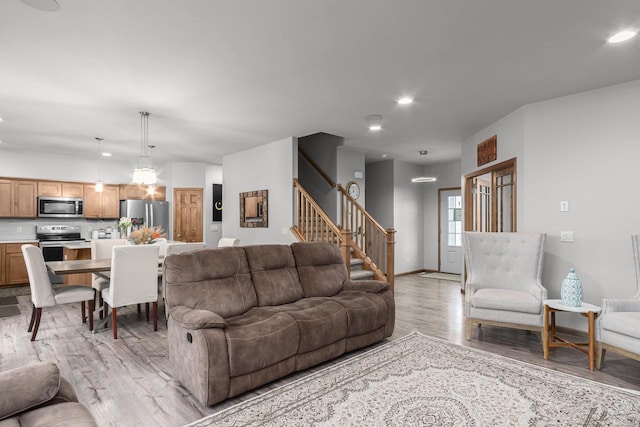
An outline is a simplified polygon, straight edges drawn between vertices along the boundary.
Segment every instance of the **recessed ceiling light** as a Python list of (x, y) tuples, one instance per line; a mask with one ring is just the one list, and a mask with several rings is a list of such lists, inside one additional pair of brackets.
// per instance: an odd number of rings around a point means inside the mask
[(637, 31), (628, 29), (619, 32), (615, 34), (607, 39), (608, 42), (614, 44), (623, 42), (631, 39), (637, 35)]
[(397, 103), (400, 105), (407, 105), (413, 103), (413, 98), (406, 96), (408, 97), (402, 97), (397, 100)]
[(105, 157), (111, 157), (112, 155), (111, 153), (107, 152), (102, 152), (101, 155)]
[(374, 131), (380, 131), (382, 128), (382, 126), (378, 124), (374, 124), (369, 126), (369, 130)]
[(387, 158), (388, 156), (388, 154), (387, 153), (383, 153), (379, 156), (382, 158)]

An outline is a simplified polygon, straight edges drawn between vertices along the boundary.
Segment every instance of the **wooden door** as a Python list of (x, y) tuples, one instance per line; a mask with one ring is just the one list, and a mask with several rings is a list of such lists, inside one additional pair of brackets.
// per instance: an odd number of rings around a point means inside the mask
[(460, 188), (447, 188), (443, 189), (439, 189), (439, 228), (440, 232), (439, 253), (439, 271), (445, 273), (461, 274), (463, 253), (462, 246), (462, 197)]
[(180, 188), (174, 190), (174, 213), (173, 240), (188, 242), (203, 242), (203, 192), (202, 188)]

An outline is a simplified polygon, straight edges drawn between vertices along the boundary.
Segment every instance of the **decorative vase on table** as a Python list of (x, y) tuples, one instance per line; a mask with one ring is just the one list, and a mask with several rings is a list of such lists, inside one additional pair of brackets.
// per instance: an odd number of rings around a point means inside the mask
[(575, 268), (571, 268), (568, 274), (562, 282), (561, 289), (561, 299), (563, 304), (572, 307), (579, 307), (582, 305), (583, 297), (583, 286), (581, 281), (575, 272)]

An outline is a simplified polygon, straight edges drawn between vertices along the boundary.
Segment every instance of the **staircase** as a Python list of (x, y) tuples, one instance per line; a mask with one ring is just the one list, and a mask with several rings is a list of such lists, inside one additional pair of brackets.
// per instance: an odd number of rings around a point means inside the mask
[(299, 148), (301, 157), (310, 163), (324, 179), (338, 194), (340, 217), (340, 225), (334, 222), (295, 178), (293, 183), (295, 200), (295, 223), (291, 230), (299, 241), (316, 241), (333, 243), (340, 246), (346, 264), (349, 268), (350, 278), (356, 280), (363, 280), (374, 279), (386, 281), (393, 292), (394, 276), (393, 272), (394, 260), (394, 240), (395, 230), (382, 228), (365, 209), (354, 200), (341, 185), (336, 184)]

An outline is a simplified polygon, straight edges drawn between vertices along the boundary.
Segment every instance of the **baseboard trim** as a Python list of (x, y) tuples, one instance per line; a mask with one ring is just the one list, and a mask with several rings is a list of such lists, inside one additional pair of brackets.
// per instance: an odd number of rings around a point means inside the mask
[(423, 269), (419, 269), (421, 270), (417, 270), (395, 274), (394, 277), (397, 277), (411, 275), (422, 273), (429, 273), (438, 272), (437, 270)]

